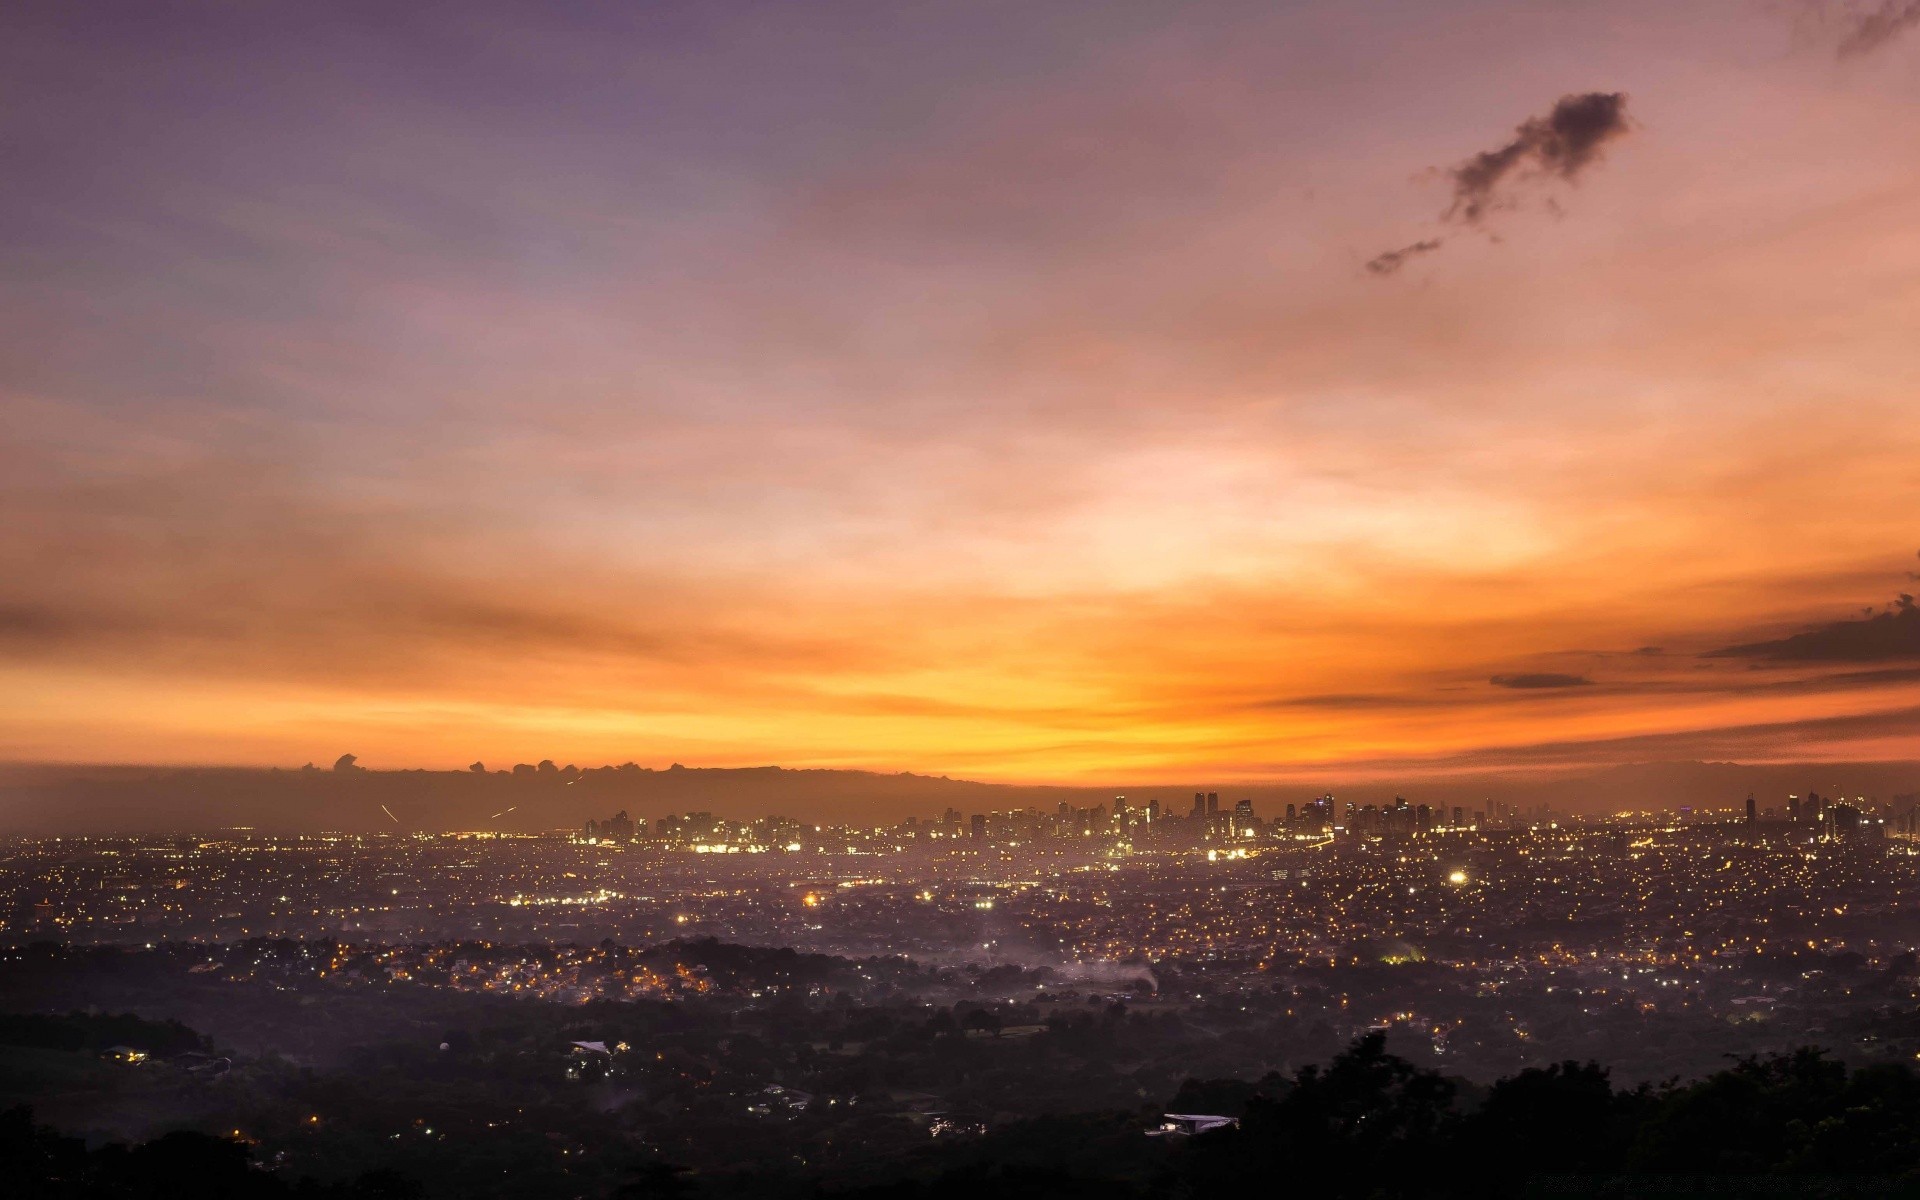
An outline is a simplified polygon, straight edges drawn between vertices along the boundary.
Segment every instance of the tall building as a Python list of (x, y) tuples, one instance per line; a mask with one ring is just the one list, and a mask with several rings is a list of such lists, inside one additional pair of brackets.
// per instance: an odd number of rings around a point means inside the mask
[(588, 820), (584, 828), (584, 835), (591, 839), (603, 841), (633, 842), (638, 831), (635, 821), (622, 809), (614, 816), (604, 821)]

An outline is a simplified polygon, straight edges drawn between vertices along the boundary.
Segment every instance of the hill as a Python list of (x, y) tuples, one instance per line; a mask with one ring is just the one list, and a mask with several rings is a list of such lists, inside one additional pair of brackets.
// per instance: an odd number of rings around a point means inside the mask
[(1181, 812), (1195, 790), (1219, 791), (1227, 802), (1247, 797), (1266, 815), (1326, 791), (1362, 803), (1389, 801), (1398, 793), (1420, 803), (1475, 810), (1496, 802), (1572, 813), (1740, 804), (1751, 791), (1765, 807), (1810, 791), (1909, 803), (1920, 790), (1920, 765), (1912, 762), (1775, 764), (1677, 762), (1630, 764), (1559, 775), (1410, 776), (1345, 783), (1328, 777), (1240, 784), (1198, 780), (1189, 785), (1019, 786), (920, 775), (825, 769), (641, 767), (632, 764), (585, 769), (539, 764), (492, 771), (367, 770), (351, 763), (337, 769), (20, 766), (0, 768), (0, 833), (57, 834), (199, 831), (243, 825), (272, 832), (490, 829), (524, 833), (571, 826), (624, 809), (637, 818), (703, 810), (736, 820), (774, 814), (821, 822), (891, 822), (909, 815), (930, 816), (952, 807), (967, 812), (1035, 806), (1106, 804), (1118, 792), (1141, 804), (1152, 797)]

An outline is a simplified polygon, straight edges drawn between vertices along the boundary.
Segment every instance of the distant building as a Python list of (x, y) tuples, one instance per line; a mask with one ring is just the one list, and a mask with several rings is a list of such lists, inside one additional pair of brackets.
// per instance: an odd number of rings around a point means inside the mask
[(586, 838), (598, 841), (632, 842), (637, 838), (638, 826), (624, 809), (605, 821), (590, 820), (585, 823), (583, 833)]
[(1254, 813), (1253, 804), (1250, 799), (1243, 799), (1235, 803), (1232, 818), (1233, 832), (1236, 837), (1249, 838), (1255, 835), (1259, 827), (1259, 823)]

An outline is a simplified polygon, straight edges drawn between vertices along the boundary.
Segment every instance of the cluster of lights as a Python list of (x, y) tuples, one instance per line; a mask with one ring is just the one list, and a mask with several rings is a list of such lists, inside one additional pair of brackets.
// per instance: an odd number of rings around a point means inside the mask
[(573, 897), (530, 897), (517, 894), (506, 901), (510, 907), (538, 906), (587, 906), (603, 904), (615, 899), (623, 898), (620, 894), (606, 889), (602, 889), (589, 895)]

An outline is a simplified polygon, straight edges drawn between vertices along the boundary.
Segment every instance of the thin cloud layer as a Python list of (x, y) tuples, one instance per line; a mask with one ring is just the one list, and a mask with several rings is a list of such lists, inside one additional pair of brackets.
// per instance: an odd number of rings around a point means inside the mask
[(1591, 686), (1594, 681), (1581, 675), (1558, 673), (1523, 673), (1495, 675), (1488, 680), (1495, 687), (1524, 690), (1577, 688)]

